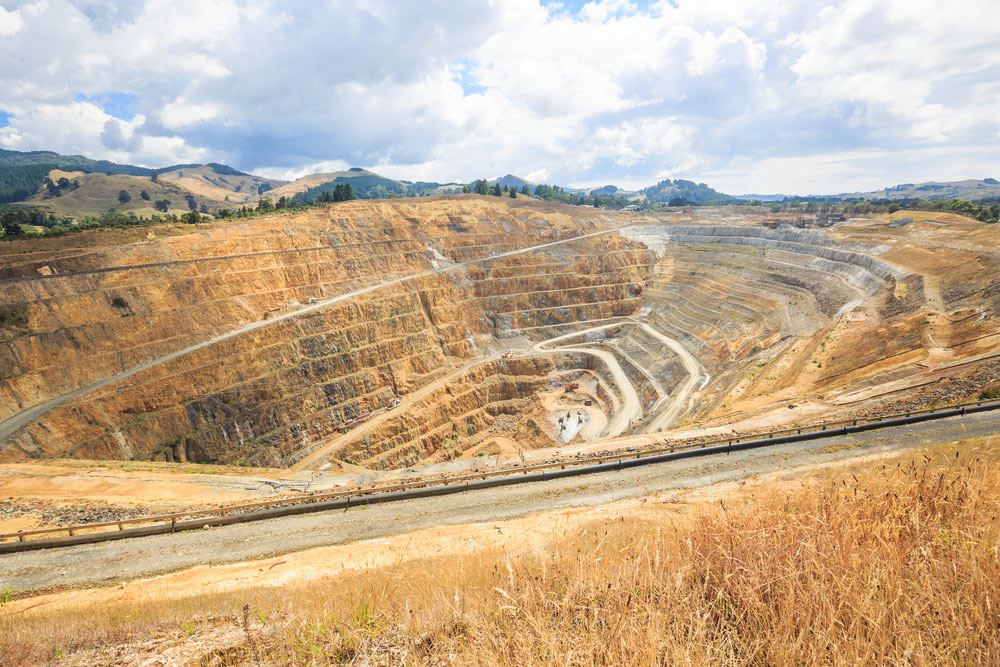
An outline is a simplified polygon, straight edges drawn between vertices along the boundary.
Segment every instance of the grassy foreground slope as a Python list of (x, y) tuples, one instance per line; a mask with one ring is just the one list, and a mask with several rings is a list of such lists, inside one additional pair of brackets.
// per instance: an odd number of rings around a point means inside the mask
[(532, 552), (487, 548), (455, 557), (417, 560), (324, 581), (254, 591), (160, 601), (126, 602), (96, 594), (92, 605), (59, 611), (49, 604), (32, 611), (32, 600), (15, 601), (0, 613), (0, 662), (29, 665), (62, 656), (67, 664), (136, 664), (157, 654), (188, 664), (404, 664), (559, 665), (768, 664), (995, 664), (1000, 657), (1000, 558), (1000, 437), (937, 446), (923, 454), (899, 456), (803, 477), (747, 485), (698, 502), (649, 502), (642, 514), (615, 516), (570, 531), (547, 548)]

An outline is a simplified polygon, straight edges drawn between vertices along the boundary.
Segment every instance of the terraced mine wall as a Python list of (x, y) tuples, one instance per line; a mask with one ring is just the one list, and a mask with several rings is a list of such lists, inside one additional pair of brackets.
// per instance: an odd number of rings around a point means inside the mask
[[(649, 225), (618, 229), (628, 218), (620, 214), (538, 204), (469, 198), (400, 202), (352, 202), (309, 213), (224, 226), (192, 234), (107, 249), (45, 254), (7, 266), (0, 310), (24, 313), (0, 333), (0, 419), (228, 332), (234, 334), (68, 400), (0, 442), (0, 461), (55, 457), (191, 461), (286, 466), (319, 452), (361, 465), (382, 470), (460, 454), (478, 443), (496, 417), (523, 412), (533, 395), (574, 377), (598, 377), (597, 397), (610, 419), (625, 401), (602, 360), (590, 354), (556, 351), (500, 362), (499, 351), (608, 323), (619, 324), (617, 356), (645, 411), (689, 378), (681, 359), (660, 339), (634, 324), (638, 319), (678, 342), (702, 364), (691, 419), (706, 417), (726, 401), (790, 387), (806, 372), (809, 385), (827, 391), (914, 364), (927, 354), (929, 298), (946, 304), (949, 325), (941, 343), (972, 352), (995, 348), (997, 296), (964, 287), (970, 269), (987, 290), (997, 265), (985, 254), (969, 253), (968, 267), (947, 270), (927, 289), (923, 276), (883, 257), (898, 252), (886, 244), (844, 239), (833, 232), (730, 225)], [(841, 317), (857, 308), (864, 312), (822, 366), (810, 361)], [(353, 429), (418, 389), (428, 393), (415, 404), (352, 436)], [(599, 336), (582, 336), (559, 345), (594, 344)]]
[[(474, 357), (494, 336), (511, 335), (521, 329), (632, 314), (653, 257), (643, 246), (613, 234), (572, 240), (575, 236), (600, 229), (601, 219), (579, 219), (475, 199), (411, 204), (350, 203), (315, 213), (226, 227), (196, 236), (107, 251), (107, 261), (186, 257), (68, 274), (76, 259), (54, 267), (61, 274), (8, 281), (6, 305), (26, 309), (29, 333), (4, 343), (1, 392), (4, 416), (219, 334), (361, 289), (404, 278), (398, 282), (295, 316), (239, 333), (62, 404), (0, 443), (0, 460), (49, 457), (191, 460), (282, 466), (319, 441), (444, 374), (449, 367)], [(506, 257), (500, 254), (562, 239), (570, 243)]]
[(951, 347), (963, 354), (972, 356), (987, 353), (1000, 345), (1000, 277), (1000, 252), (971, 254), (964, 261), (955, 263), (941, 273), (939, 291), (942, 309), (947, 313), (948, 324), (946, 328), (939, 328), (934, 334), (941, 344)]
[(469, 439), (484, 431), (498, 414), (515, 414), (525, 406), (525, 402), (538, 391), (549, 387), (554, 366), (552, 359), (524, 359), (494, 360), (479, 365), (434, 391), (417, 405), (374, 429), (347, 442), (332, 453), (332, 458), (355, 462), (370, 468), (387, 469), (413, 465), (441, 450), (448, 455), (456, 455), (469, 448)]
[[(793, 340), (809, 337), (829, 326), (841, 312), (871, 301), (884, 321), (871, 331), (873, 344), (824, 368), (820, 382), (843, 381), (847, 365), (861, 368), (890, 361), (911, 362), (922, 348), (918, 310), (924, 305), (923, 278), (877, 257), (891, 246), (834, 239), (827, 231), (719, 225), (652, 225), (622, 230), (624, 236), (642, 242), (657, 252), (659, 262), (642, 296), (647, 322), (675, 339), (696, 356), (712, 377), (694, 412), (694, 417), (708, 415), (753, 368), (766, 365)], [(661, 373), (665, 370), (650, 358), (650, 343), (636, 330), (622, 340), (624, 353), (646, 360)], [(783, 386), (793, 381), (789, 375)]]

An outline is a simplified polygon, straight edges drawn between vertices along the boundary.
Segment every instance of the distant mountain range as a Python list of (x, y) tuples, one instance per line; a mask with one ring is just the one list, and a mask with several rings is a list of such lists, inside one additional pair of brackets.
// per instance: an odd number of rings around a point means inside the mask
[(839, 198), (890, 199), (896, 200), (907, 199), (958, 199), (973, 200), (1000, 196), (1000, 182), (993, 178), (985, 178), (980, 180), (970, 179), (960, 181), (944, 182), (932, 181), (914, 184), (910, 183), (893, 186), (879, 191), (859, 193), (847, 193), (836, 196)]
[[(895, 185), (881, 190), (865, 192), (852, 192), (829, 195), (811, 195), (811, 197), (831, 199), (884, 199), (895, 200), (918, 199), (928, 200), (939, 199), (963, 199), (972, 201), (987, 198), (1000, 197), (1000, 181), (992, 178), (944, 182), (933, 181)], [(738, 199), (747, 200), (774, 201), (797, 197), (799, 195), (773, 194), (744, 194), (736, 196)]]
[[(193, 208), (212, 214), (220, 209), (254, 205), (263, 197), (312, 201), (342, 184), (350, 184), (356, 198), (409, 197), (461, 193), (467, 184), (397, 180), (357, 167), (342, 171), (307, 175), (290, 182), (252, 175), (218, 163), (173, 165), (155, 169), (45, 151), (22, 152), (0, 149), (0, 203), (15, 202), (41, 206), (60, 216), (100, 215), (111, 210), (145, 216), (158, 212), (184, 213)], [(768, 201), (785, 199), (786, 194), (729, 196), (702, 183), (681, 179), (668, 179), (634, 192), (611, 185), (589, 188), (561, 188), (562, 192), (577, 196), (610, 196), (675, 205), (735, 202), (754, 199)], [(932, 182), (896, 185), (879, 191), (820, 196), (835, 199), (926, 199), (953, 198), (973, 200), (1000, 196), (1000, 181), (987, 178), (950, 182)], [(509, 173), (488, 183), (534, 193), (538, 184)]]

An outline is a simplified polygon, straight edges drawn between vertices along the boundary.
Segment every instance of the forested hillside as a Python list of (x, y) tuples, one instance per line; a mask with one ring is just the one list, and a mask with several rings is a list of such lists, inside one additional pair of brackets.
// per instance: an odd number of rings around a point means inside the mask
[(51, 164), (32, 164), (30, 165), (8, 166), (0, 166), (0, 203), (22, 201), (38, 192), (49, 172), (55, 167)]
[(710, 202), (729, 202), (734, 201), (733, 197), (717, 191), (703, 183), (698, 183), (682, 179), (667, 179), (640, 191), (648, 201), (665, 203), (682, 206), (692, 204), (698, 204)]
[(100, 172), (112, 174), (123, 174), (137, 176), (150, 176), (154, 170), (148, 168), (131, 165), (124, 165), (105, 160), (96, 160), (79, 155), (63, 155), (50, 151), (38, 151), (24, 152), (0, 149), (0, 166), (49, 165), (49, 169), (58, 168), (70, 171), (82, 171), (87, 173)]

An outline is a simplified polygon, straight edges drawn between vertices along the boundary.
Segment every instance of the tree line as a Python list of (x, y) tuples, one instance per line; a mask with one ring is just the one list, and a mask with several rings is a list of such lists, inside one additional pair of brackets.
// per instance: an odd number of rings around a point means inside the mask
[(814, 197), (798, 198), (787, 197), (782, 200), (771, 202), (756, 200), (744, 202), (744, 205), (767, 207), (774, 213), (785, 211), (797, 211), (808, 214), (837, 212), (850, 216), (859, 216), (880, 213), (894, 213), (900, 210), (913, 210), (951, 212), (990, 224), (1000, 222), (1000, 198), (993, 197), (975, 201), (956, 199), (938, 199), (926, 200), (918, 198), (900, 199), (847, 199)]
[(335, 185), (332, 191), (323, 190), (318, 196), (315, 201), (320, 204), (327, 203), (331, 203), (354, 200), (356, 198), (350, 183), (341, 183)]
[(35, 165), (11, 166), (0, 166), (0, 203), (22, 201), (37, 193), (47, 179), (50, 171), (56, 167), (50, 164), (39, 164)]
[(631, 204), (636, 203), (646, 210), (652, 207), (648, 201), (635, 202), (623, 196), (616, 196), (605, 188), (600, 188), (604, 193), (597, 192), (585, 193), (568, 192), (558, 185), (538, 184), (533, 189), (524, 183), (519, 190), (516, 186), (505, 185), (501, 186), (499, 181), (491, 184), (487, 179), (478, 179), (463, 188), (463, 192), (484, 195), (515, 198), (519, 196), (532, 197), (547, 201), (555, 201), (576, 206), (589, 206), (606, 209), (619, 210)]

